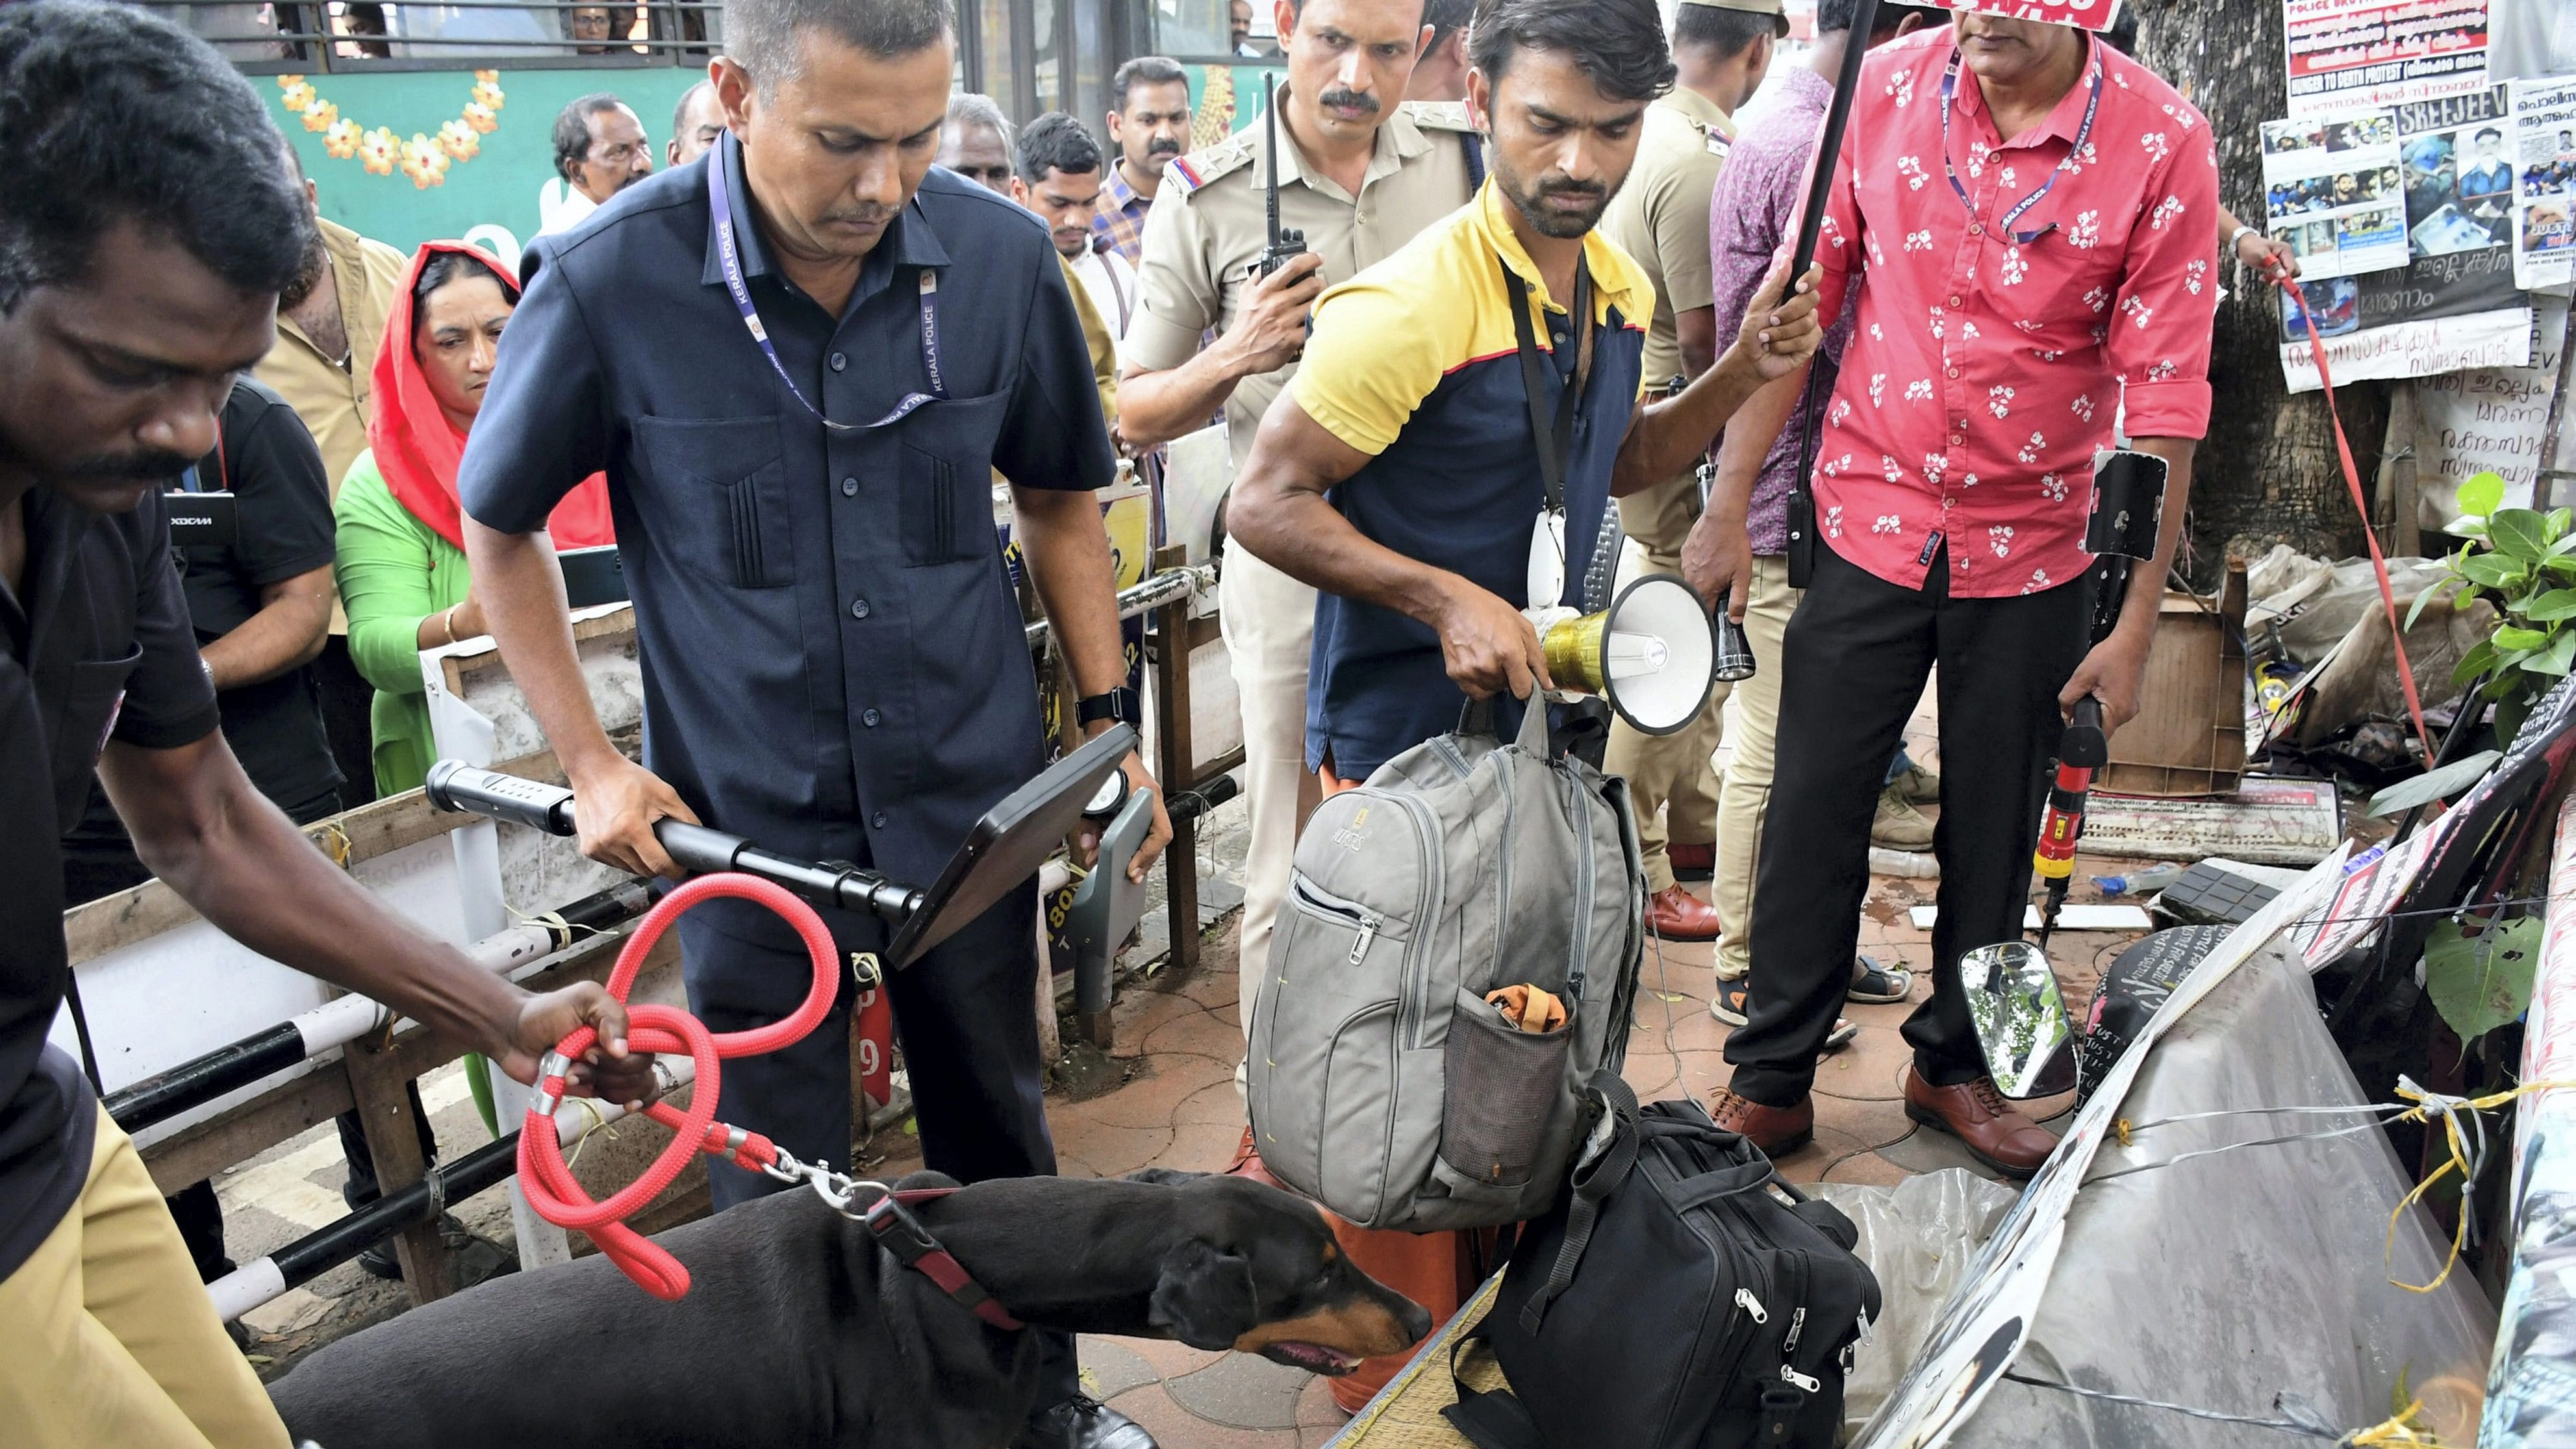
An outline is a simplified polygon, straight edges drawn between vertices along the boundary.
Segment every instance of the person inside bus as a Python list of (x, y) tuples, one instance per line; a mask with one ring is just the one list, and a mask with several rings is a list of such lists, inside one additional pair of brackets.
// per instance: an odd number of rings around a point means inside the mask
[(557, 177), (540, 190), (541, 236), (571, 229), (621, 190), (647, 178), (654, 171), (649, 140), (635, 112), (613, 94), (601, 92), (575, 98), (557, 116), (552, 135)]
[[(434, 757), (420, 652), (485, 633), (463, 554), (456, 476), (468, 432), (482, 404), (499, 340), (518, 299), (518, 288), (495, 258), (461, 241), (424, 243), (412, 260), (374, 361), (375, 414), (369, 429), (370, 448), (351, 465), (336, 502), (338, 583), (348, 617), (351, 657), (376, 690), (373, 707), (373, 765), (378, 793), (388, 795), (420, 786)], [(560, 550), (614, 542), (604, 478), (595, 476), (576, 488), (552, 514), (550, 531)]]

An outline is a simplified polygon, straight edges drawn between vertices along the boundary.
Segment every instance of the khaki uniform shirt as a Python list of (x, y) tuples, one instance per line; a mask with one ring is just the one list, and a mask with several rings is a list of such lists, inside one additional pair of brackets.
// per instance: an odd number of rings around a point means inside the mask
[(281, 394), (311, 432), (322, 456), (333, 497), (353, 460), (367, 448), (373, 362), (408, 261), (402, 252), (325, 219), (319, 223), (331, 261), (341, 316), (351, 352), (346, 369), (321, 353), (307, 336), (281, 309), (274, 346), (253, 371), (257, 380)]
[(1711, 197), (1736, 129), (1731, 120), (1703, 95), (1678, 85), (1647, 109), (1632, 170), (1603, 215), (1599, 228), (1645, 268), (1656, 289), (1657, 301), (1645, 348), (1645, 376), (1649, 389), (1662, 389), (1683, 370), (1675, 320), (1678, 312), (1712, 306), (1713, 294), (1709, 215)]
[(1071, 294), (1090, 358), (1104, 421), (1114, 427), (1117, 417), (1115, 395), (1118, 355), (1111, 329), (1089, 297), (1086, 286), (1069, 261), (1059, 254), (1058, 258)]
[[(1232, 325), (1268, 240), (1266, 213), (1266, 127), (1257, 121), (1215, 146), (1169, 163), (1149, 213), (1139, 268), (1142, 300), (1120, 348), (1125, 367), (1162, 372), (1182, 365), (1200, 350), (1203, 333)], [(1479, 144), (1458, 103), (1406, 102), (1387, 113), (1357, 197), (1323, 175), (1308, 175), (1297, 147), (1283, 146), (1278, 168), (1282, 227), (1303, 230), (1306, 249), (1321, 256), (1324, 283), (1337, 285), (1394, 252), (1438, 220), (1467, 203), (1473, 194), (1467, 147)], [(1241, 379), (1224, 405), (1234, 462), (1241, 469), (1262, 416), (1296, 370), (1293, 363), (1274, 372)]]
[[(1732, 121), (1704, 96), (1679, 85), (1647, 109), (1632, 171), (1604, 214), (1598, 228), (1638, 262), (1654, 284), (1656, 301), (1643, 353), (1643, 376), (1648, 390), (1663, 391), (1684, 371), (1677, 330), (1677, 312), (1713, 306), (1709, 204), (1735, 130)], [(1672, 567), (1699, 509), (1696, 473), (1694, 469), (1617, 500), (1624, 529), (1647, 547), (1650, 563)], [(1721, 318), (1717, 340), (1722, 352), (1733, 326)]]

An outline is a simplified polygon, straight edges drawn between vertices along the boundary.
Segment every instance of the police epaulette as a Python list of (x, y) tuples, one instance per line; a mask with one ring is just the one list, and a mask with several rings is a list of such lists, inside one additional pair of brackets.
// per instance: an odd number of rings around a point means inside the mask
[(1472, 133), (1475, 129), (1463, 101), (1409, 101), (1402, 103), (1400, 110), (1414, 121), (1417, 126), (1427, 129), (1465, 133)]
[(1254, 134), (1249, 129), (1236, 133), (1206, 150), (1185, 155), (1167, 164), (1165, 178), (1167, 182), (1178, 182), (1181, 192), (1186, 195), (1250, 163), (1254, 153)]

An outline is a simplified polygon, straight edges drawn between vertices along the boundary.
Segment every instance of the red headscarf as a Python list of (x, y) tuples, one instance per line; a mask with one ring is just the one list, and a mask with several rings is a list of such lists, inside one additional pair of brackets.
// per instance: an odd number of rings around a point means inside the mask
[[(373, 416), (367, 432), (374, 459), (393, 497), (412, 514), (459, 549), (464, 547), (456, 477), (467, 436), (442, 411), (412, 348), (415, 320), (414, 290), (424, 269), (438, 253), (464, 254), (488, 268), (515, 305), (518, 290), (507, 269), (485, 251), (460, 241), (432, 241), (422, 245), (407, 267), (395, 297), (372, 369)], [(558, 550), (610, 544), (616, 540), (603, 474), (594, 474), (580, 482), (553, 510), (547, 527)]]

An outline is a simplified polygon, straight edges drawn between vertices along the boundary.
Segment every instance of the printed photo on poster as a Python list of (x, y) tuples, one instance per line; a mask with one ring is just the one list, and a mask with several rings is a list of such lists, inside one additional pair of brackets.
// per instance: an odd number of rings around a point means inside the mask
[(2288, 244), (2300, 258), (2303, 277), (2319, 280), (2406, 266), (2408, 255), (2406, 192), (2396, 118), (2386, 110), (2267, 122), (2261, 127), (2268, 231)]
[(2576, 279), (2576, 77), (2512, 82), (2509, 87), (2514, 159), (2519, 171), (2512, 205), (2516, 284), (2525, 288), (2562, 286)]
[(2294, 116), (2439, 99), (2488, 88), (2489, 0), (2284, 0), (2289, 114)]

